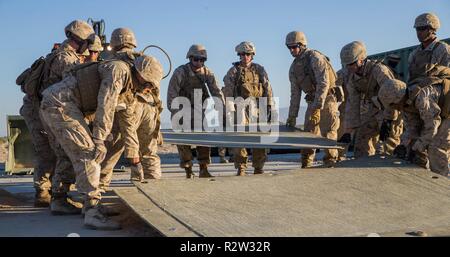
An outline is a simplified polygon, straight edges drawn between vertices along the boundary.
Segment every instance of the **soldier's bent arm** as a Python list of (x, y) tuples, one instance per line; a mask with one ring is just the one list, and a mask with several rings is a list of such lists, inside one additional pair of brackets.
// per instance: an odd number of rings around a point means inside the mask
[(263, 66), (260, 66), (260, 72), (262, 75), (262, 79), (263, 93), (263, 97), (267, 97), (267, 101), (268, 105), (273, 105), (273, 101), (272, 96), (273, 98), (273, 93), (271, 85), (269, 80), (268, 75)]
[(224, 97), (222, 91), (219, 87), (216, 79), (214, 73), (213, 73), (209, 70), (207, 70), (207, 83), (206, 83), (210, 92), (213, 97), (216, 97), (222, 100), (223, 103), (224, 101)]
[(322, 109), (324, 106), (326, 97), (327, 97), (329, 89), (331, 85), (329, 85), (329, 79), (330, 81), (329, 75), (327, 71), (327, 63), (324, 56), (319, 54), (315, 52), (312, 56), (310, 64), (313, 72), (314, 80), (317, 82), (316, 87), (315, 98), (312, 107), (314, 109)]
[(293, 78), (290, 78), (291, 82), (291, 86), (290, 93), (291, 91), (290, 97), (289, 116), (290, 117), (298, 117), (298, 114), (300, 106), (301, 97), (302, 93), (301, 89), (297, 84)]
[(174, 72), (169, 82), (168, 90), (167, 95), (167, 106), (170, 112), (173, 112), (172, 106), (172, 102), (176, 97), (180, 96), (181, 84), (183, 80), (183, 76), (184, 72), (182, 67), (178, 67)]
[(118, 100), (118, 98), (122, 90), (126, 85), (127, 82), (131, 80), (131, 74), (129, 69), (125, 63), (116, 61), (99, 65), (99, 71), (101, 82), (97, 100), (97, 106), (93, 128), (93, 137), (105, 141), (111, 130), (114, 118), (115, 110)]
[(223, 80), (224, 84), (224, 90), (223, 88), (224, 97), (232, 97), (234, 96), (235, 82), (237, 73), (237, 69), (235, 67), (231, 67), (225, 76)]

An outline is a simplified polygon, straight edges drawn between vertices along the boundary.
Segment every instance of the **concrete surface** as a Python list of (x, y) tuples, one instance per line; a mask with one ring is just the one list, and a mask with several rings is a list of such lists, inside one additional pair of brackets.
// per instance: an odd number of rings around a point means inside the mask
[[(155, 205), (190, 230), (201, 236), (229, 236), (233, 237), (250, 236), (365, 236), (372, 233), (383, 235), (398, 235), (407, 236), (408, 232), (421, 230), (433, 235), (432, 231), (439, 231), (439, 235), (450, 235), (450, 181), (446, 178), (427, 171), (416, 166), (405, 164), (400, 161), (382, 158), (376, 156), (371, 158), (345, 162), (339, 167), (328, 169), (321, 168), (299, 169), (292, 171), (276, 170), (275, 165), (271, 164), (274, 171), (263, 175), (242, 177), (236, 177), (229, 173), (210, 179), (170, 179), (155, 181), (145, 184), (136, 183), (139, 190)], [(150, 219), (149, 224), (161, 225), (161, 219)], [(278, 167), (289, 167), (287, 163), (278, 162)]]

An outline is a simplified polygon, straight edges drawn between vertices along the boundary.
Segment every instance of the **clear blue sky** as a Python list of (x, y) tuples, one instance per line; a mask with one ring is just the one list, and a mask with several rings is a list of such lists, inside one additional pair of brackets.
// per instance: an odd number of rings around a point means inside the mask
[[(106, 33), (108, 40), (112, 31), (118, 27), (129, 27), (135, 32), (140, 50), (147, 44), (158, 44), (169, 52), (176, 67), (186, 62), (185, 56), (190, 44), (200, 43), (206, 46), (209, 57), (206, 65), (212, 69), (221, 85), (223, 77), (233, 62), (238, 60), (233, 48), (240, 42), (246, 40), (255, 42), (257, 52), (254, 61), (265, 66), (273, 86), (274, 94), (280, 98), (280, 107), (287, 107), (289, 103), (289, 90), (288, 71), (292, 58), (284, 44), (286, 34), (293, 30), (300, 30), (306, 33), (309, 47), (320, 51), (330, 57), (336, 70), (340, 68), (339, 53), (342, 46), (354, 40), (361, 40), (365, 42), (370, 54), (418, 44), (415, 33), (412, 27), (415, 17), (424, 12), (434, 12), (440, 17), (442, 27), (438, 32), (438, 37), (445, 38), (450, 37), (450, 0), (427, 0), (327, 1), (323, 0), (307, 1), (298, 0), (280, 1), (209, 1), (205, 0), (189, 1), (119, 1), (115, 0), (65, 1), (0, 0), (0, 24), (2, 24), (0, 47), (2, 52), (0, 66), (0, 83), (2, 91), (0, 95), (0, 136), (6, 135), (6, 114), (18, 114), (23, 95), (15, 84), (16, 77), (38, 57), (47, 54), (54, 42), (62, 42), (65, 38), (63, 29), (73, 19), (104, 19), (106, 23)], [(162, 82), (162, 96), (165, 103), (168, 79)]]

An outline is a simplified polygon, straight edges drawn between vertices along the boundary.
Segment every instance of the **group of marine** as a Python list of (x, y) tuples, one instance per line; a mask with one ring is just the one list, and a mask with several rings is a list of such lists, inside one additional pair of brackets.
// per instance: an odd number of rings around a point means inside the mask
[[(137, 43), (133, 32), (126, 28), (115, 29), (112, 33), (110, 43), (111, 50), (110, 59), (98, 60), (103, 49), (100, 39), (89, 24), (80, 20), (75, 20), (65, 27), (66, 40), (45, 57), (39, 59), (19, 76), (16, 82), (25, 94), (20, 112), (24, 118), (31, 134), (37, 160), (34, 171), (35, 206), (50, 206), (53, 215), (83, 214), (85, 226), (96, 229), (119, 229), (121, 225), (109, 218), (115, 211), (100, 204), (101, 197), (111, 182), (113, 169), (122, 154), (130, 161), (133, 179), (161, 179), (161, 162), (156, 150), (162, 142), (160, 115), (163, 108), (160, 96), (160, 82), (164, 76), (161, 63), (155, 58), (136, 51)], [(347, 143), (354, 141), (354, 158), (380, 153), (403, 158), (447, 177), (449, 170), (450, 129), (449, 109), (450, 105), (450, 48), (446, 43), (438, 40), (436, 34), (440, 26), (438, 17), (431, 13), (423, 13), (416, 18), (414, 25), (420, 44), (409, 56), (409, 80), (403, 83), (388, 63), (368, 59), (364, 43), (356, 40), (344, 46), (340, 53), (342, 68), (336, 73), (327, 57), (318, 51), (308, 48), (305, 34), (297, 30), (287, 34), (285, 43), (294, 59), (289, 71), (291, 94), (289, 113), (286, 126), (296, 127), (302, 91), (307, 104), (303, 130), (334, 140)], [(190, 62), (177, 68), (170, 79), (166, 104), (173, 115), (176, 111), (170, 103), (179, 96), (193, 100), (193, 89), (203, 89), (203, 100), (212, 96), (223, 100), (228, 97), (268, 97), (269, 108), (273, 103), (271, 86), (264, 67), (253, 62), (256, 51), (253, 43), (245, 41), (235, 47), (239, 60), (230, 68), (223, 80), (225, 86), (220, 89), (212, 71), (205, 66), (208, 51), (201, 45), (191, 45), (186, 57)], [(178, 149), (180, 157), (180, 167), (185, 169), (187, 178), (194, 177), (191, 146), (179, 145)], [(210, 148), (197, 146), (197, 157), (200, 167), (199, 177), (212, 177), (207, 168), (210, 161)], [(232, 149), (238, 176), (246, 175), (248, 154), (245, 148)], [(266, 149), (252, 149), (252, 163), (255, 174), (261, 174), (267, 157)], [(326, 150), (323, 159), (324, 166), (332, 166), (345, 157), (345, 151)], [(315, 149), (301, 150), (301, 165), (304, 169), (313, 165)], [(68, 194), (73, 183), (85, 198), (83, 203), (73, 200)]]

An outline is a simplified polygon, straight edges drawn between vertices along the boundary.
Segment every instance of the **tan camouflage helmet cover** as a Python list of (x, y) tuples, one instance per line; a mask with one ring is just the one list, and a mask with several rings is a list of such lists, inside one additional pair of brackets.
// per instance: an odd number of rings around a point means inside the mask
[(306, 37), (304, 33), (299, 31), (293, 31), (289, 33), (288, 33), (286, 37), (286, 45), (292, 45), (300, 43), (301, 44), (305, 46), (307, 45), (307, 41)]
[(207, 58), (207, 53), (206, 49), (203, 45), (197, 44), (193, 44), (189, 49), (186, 55), (186, 58), (194, 57)]
[(159, 88), (161, 79), (163, 78), (163, 69), (161, 63), (155, 58), (150, 56), (144, 55), (138, 57), (134, 60), (134, 64), (137, 71), (142, 78), (147, 82), (151, 83), (155, 86)]
[(389, 80), (381, 86), (379, 91), (378, 93), (378, 97), (380, 101), (385, 107), (389, 107), (390, 104), (394, 104), (399, 103), (401, 99), (405, 96), (406, 92), (406, 84), (402, 81), (396, 79), (393, 79)]
[(367, 58), (367, 55), (366, 48), (363, 42), (359, 41), (353, 41), (343, 47), (340, 53), (341, 62), (344, 66), (355, 62), (358, 60), (363, 60)]
[(82, 53), (79, 55), (83, 56), (87, 57), (90, 56), (90, 52), (89, 49), (87, 49)]
[(424, 13), (415, 18), (414, 28), (421, 27), (430, 26), (432, 29), (437, 30), (440, 28), (440, 23), (439, 19), (435, 14), (431, 13)]
[(80, 20), (75, 20), (68, 24), (65, 28), (65, 33), (68, 38), (70, 35), (70, 33), (76, 36), (82, 40), (88, 40), (93, 41), (95, 33), (93, 29), (87, 22)]
[(249, 53), (255, 55), (256, 53), (256, 49), (253, 43), (248, 41), (243, 41), (245, 42), (242, 42), (238, 45), (235, 47), (235, 51), (239, 54), (244, 53)]
[(110, 45), (113, 49), (118, 48), (120, 48), (126, 46), (131, 46), (136, 49), (137, 45), (137, 44), (135, 36), (132, 30), (131, 30), (127, 28), (118, 28), (113, 31), (111, 36)]
[(89, 44), (88, 49), (90, 51), (96, 52), (100, 52), (104, 50), (102, 46), (102, 44), (100, 38), (96, 35), (95, 34), (95, 38), (93, 43)]

